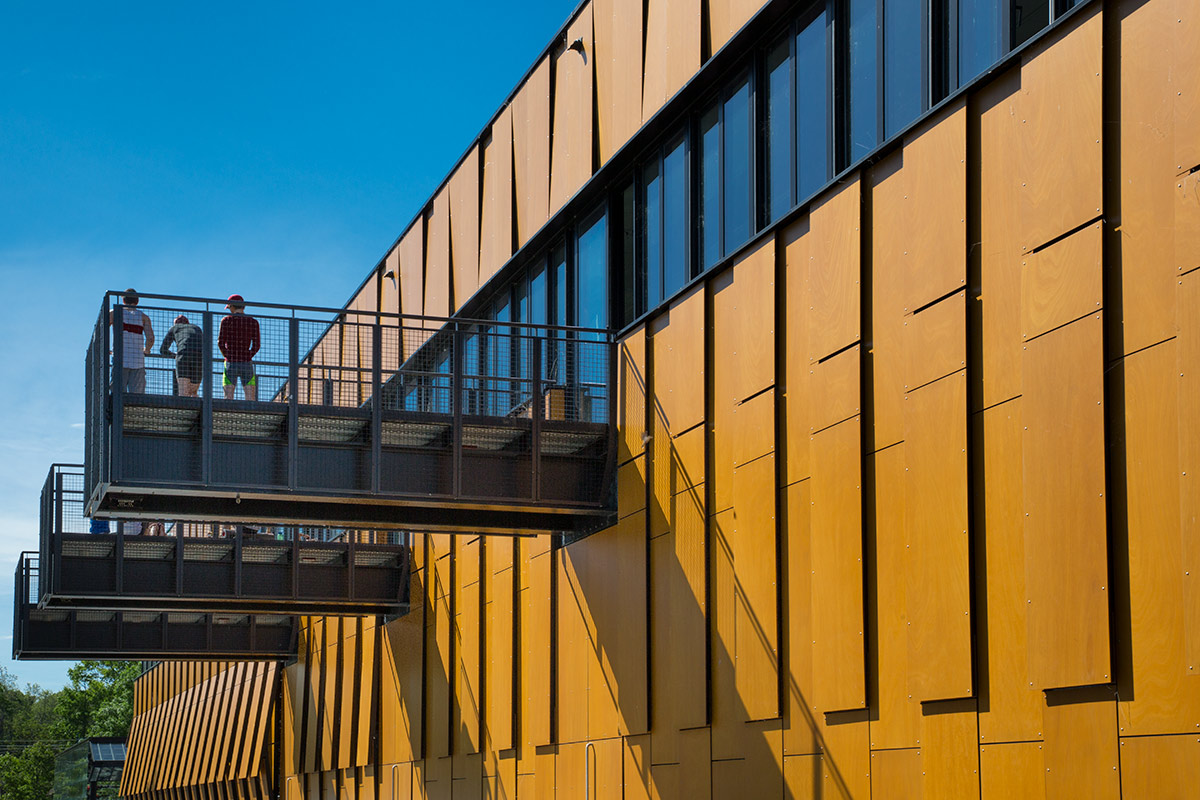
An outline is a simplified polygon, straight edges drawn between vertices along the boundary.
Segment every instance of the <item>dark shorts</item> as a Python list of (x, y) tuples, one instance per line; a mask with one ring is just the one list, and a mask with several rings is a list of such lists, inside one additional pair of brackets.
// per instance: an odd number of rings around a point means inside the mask
[(239, 379), (243, 386), (256, 386), (257, 384), (253, 363), (249, 362), (226, 362), (223, 380), (223, 385), (230, 386), (236, 386)]
[(176, 362), (176, 372), (178, 377), (189, 381), (195, 383), (201, 382), (203, 371), (203, 357), (199, 354), (185, 354), (177, 357)]

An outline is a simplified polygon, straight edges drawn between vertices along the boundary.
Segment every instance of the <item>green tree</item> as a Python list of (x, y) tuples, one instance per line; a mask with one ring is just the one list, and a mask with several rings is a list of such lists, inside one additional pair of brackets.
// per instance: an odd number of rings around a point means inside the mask
[(93, 736), (127, 736), (132, 720), (133, 684), (142, 671), (138, 662), (117, 662), (81, 661), (69, 670), (70, 684), (59, 693), (56, 717), (53, 732), (55, 737), (72, 741)]

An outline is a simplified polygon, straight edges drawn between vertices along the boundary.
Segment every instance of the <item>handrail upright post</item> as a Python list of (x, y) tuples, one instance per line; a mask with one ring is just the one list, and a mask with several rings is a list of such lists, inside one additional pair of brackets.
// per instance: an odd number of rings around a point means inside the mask
[(452, 369), (451, 384), (452, 400), (451, 404), (453, 420), (452, 425), (452, 447), (453, 497), (458, 498), (462, 495), (463, 439), (463, 371), (464, 367), (463, 350), (463, 332), (458, 323), (454, 322), (451, 331), (451, 353)]
[(55, 594), (61, 587), (61, 562), (63, 519), (63, 473), (55, 468), (55, 482), (53, 500), (55, 508), (53, 528), (50, 533), (49, 563), (41, 567), (43, 579), (48, 568), (51, 578), (49, 587), (39, 586), (39, 595), (47, 595), (47, 588)]
[(541, 456), (542, 422), (545, 416), (541, 376), (542, 372), (542, 337), (530, 336), (527, 340), (531, 351), (530, 363), (532, 396), (531, 411), (531, 445), (532, 477), (531, 498), (535, 501), (541, 500)]
[(174, 554), (176, 571), (175, 574), (176, 596), (182, 598), (184, 590), (184, 555), (183, 526), (182, 522), (177, 520), (175, 524), (176, 532), (175, 555)]
[(201, 483), (206, 486), (212, 484), (213, 430), (213, 384), (214, 380), (212, 351), (213, 341), (213, 312), (207, 309), (203, 313), (203, 365), (204, 373), (201, 420)]
[(112, 310), (112, 321), (108, 327), (112, 334), (112, 380), (111, 384), (112, 406), (112, 434), (110, 438), (110, 472), (109, 479), (111, 483), (121, 483), (120, 455), (122, 447), (124, 388), (123, 363), (124, 325), (123, 307), (121, 303), (114, 302)]
[(299, 319), (294, 316), (289, 319), (288, 332), (289, 339), (288, 372), (291, 389), (288, 402), (287, 451), (287, 483), (289, 491), (297, 489), (298, 481), (298, 413), (299, 379)]
[(377, 320), (371, 323), (372, 335), (371, 398), (371, 492), (376, 495), (380, 493), (382, 460), (382, 398), (381, 394), (382, 382), (382, 324)]
[(239, 598), (243, 596), (242, 575), (243, 542), (244, 526), (240, 524), (235, 526), (234, 549), (234, 596)]

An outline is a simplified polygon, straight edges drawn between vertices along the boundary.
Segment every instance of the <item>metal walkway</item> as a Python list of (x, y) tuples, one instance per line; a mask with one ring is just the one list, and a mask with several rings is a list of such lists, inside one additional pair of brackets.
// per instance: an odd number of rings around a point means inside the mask
[[(124, 309), (120, 293), (107, 294), (87, 354), (87, 514), (110, 519), (224, 521), (511, 534), (596, 529), (607, 524), (615, 510), (615, 345), (611, 333), (597, 330), (488, 321), (441, 319), (264, 304), (247, 307), (259, 333), (254, 361), (225, 369), (219, 331), (229, 318), (222, 301), (143, 295), (135, 309)], [(199, 347), (181, 361), (141, 353), (141, 333), (113, 336), (109, 319), (150, 321), (159, 338), (184, 316)], [(235, 373), (253, 370), (254, 386), (238, 386)]]

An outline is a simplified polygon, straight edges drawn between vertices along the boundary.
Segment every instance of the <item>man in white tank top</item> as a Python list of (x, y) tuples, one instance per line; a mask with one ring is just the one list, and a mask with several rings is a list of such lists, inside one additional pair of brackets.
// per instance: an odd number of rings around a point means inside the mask
[[(129, 288), (123, 295), (122, 319), (120, 323), (122, 335), (122, 374), (119, 379), (124, 392), (145, 393), (146, 384), (145, 357), (151, 353), (155, 338), (150, 318), (144, 313), (137, 309), (138, 297), (136, 290)], [(116, 328), (117, 324), (110, 310), (110, 323)], [(119, 378), (114, 375), (114, 382)]]

